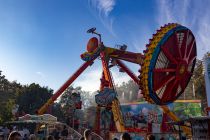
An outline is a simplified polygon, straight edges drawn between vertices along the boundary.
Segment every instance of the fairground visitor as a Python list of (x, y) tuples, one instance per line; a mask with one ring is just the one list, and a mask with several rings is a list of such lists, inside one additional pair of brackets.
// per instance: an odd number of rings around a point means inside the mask
[(131, 137), (129, 133), (126, 132), (122, 134), (121, 139), (122, 140), (131, 140)]
[(92, 138), (91, 134), (91, 130), (87, 129), (84, 131), (84, 139), (87, 140), (91, 140)]
[(8, 139), (9, 140), (22, 140), (20, 133), (16, 131), (12, 131), (9, 136)]

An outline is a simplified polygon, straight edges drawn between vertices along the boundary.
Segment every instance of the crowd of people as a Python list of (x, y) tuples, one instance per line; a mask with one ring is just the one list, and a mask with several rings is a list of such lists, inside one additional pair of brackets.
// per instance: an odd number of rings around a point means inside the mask
[[(40, 139), (34, 134), (30, 134), (28, 130), (25, 128), (23, 129), (24, 133), (23, 131), (22, 135), (20, 131), (13, 131), (9, 132), (10, 130), (6, 127), (1, 129), (0, 130), (0, 140), (35, 140)], [(56, 130), (51, 133), (46, 137), (45, 137), (41, 140), (73, 140), (74, 138), (69, 137), (68, 138), (69, 134), (68, 130), (65, 125), (63, 131), (59, 134)], [(84, 132), (83, 136), (79, 139), (82, 140), (93, 140), (94, 135), (90, 129), (86, 129)], [(132, 139), (129, 133), (123, 133), (120, 139), (121, 140), (132, 140)], [(154, 140), (156, 139), (152, 136), (151, 136), (146, 140)], [(116, 138), (112, 139), (115, 140), (119, 140)], [(165, 139), (160, 139), (163, 140)]]
[[(7, 132), (6, 134), (1, 128), (0, 131), (0, 140), (35, 140), (39, 139), (35, 134), (31, 134), (27, 135), (27, 134), (22, 135), (20, 131), (11, 131), (7, 136)], [(54, 131), (46, 137), (45, 137), (41, 140), (74, 140), (74, 138), (73, 137), (69, 137), (69, 133), (67, 128), (66, 127), (65, 125), (63, 130), (59, 135), (58, 131)], [(90, 133), (91, 135), (91, 131), (90, 130), (86, 130), (85, 133), (84, 137), (80, 138), (86, 140), (90, 140), (92, 139)]]
[[(64, 124), (62, 131), (57, 131), (59, 130), (55, 129), (50, 133), (48, 135), (41, 138), (36, 134), (30, 133), (28, 129), (25, 127), (23, 127), (21, 131), (19, 131), (15, 129), (17, 127), (13, 127), (13, 129), (5, 127), (0, 127), (0, 140), (74, 140), (75, 138), (70, 134), (72, 133), (68, 131), (70, 130)], [(96, 134), (91, 131), (90, 129), (86, 129), (81, 138), (81, 134), (79, 139), (79, 136), (77, 139), (84, 140), (96, 140), (95, 137)], [(114, 138), (113, 140), (132, 140), (132, 138), (130, 134), (126, 132), (121, 135), (120, 139), (118, 138)], [(145, 140), (156, 140), (155, 137), (156, 136), (150, 135), (146, 137)], [(163, 136), (160, 140), (165, 140)], [(103, 138), (97, 138), (97, 139), (103, 140)]]
[(11, 128), (3, 127), (0, 126), (0, 140), (68, 140), (73, 140), (73, 138), (71, 134), (69, 132), (68, 128), (64, 124), (62, 131), (55, 129), (49, 134), (47, 138), (46, 136), (40, 137), (38, 132), (35, 136), (34, 132), (30, 132), (26, 127), (23, 127), (21, 130), (16, 128), (15, 126)]

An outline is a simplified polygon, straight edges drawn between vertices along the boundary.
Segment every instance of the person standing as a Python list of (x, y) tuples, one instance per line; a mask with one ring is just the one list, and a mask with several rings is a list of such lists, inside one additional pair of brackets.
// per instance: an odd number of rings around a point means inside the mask
[(91, 130), (87, 129), (84, 131), (84, 139), (87, 140), (91, 140), (92, 138), (91, 134)]
[(2, 132), (0, 132), (0, 140), (4, 140), (4, 133)]
[(23, 140), (29, 140), (29, 136), (28, 138), (27, 134), (24, 134)]
[(49, 135), (47, 139), (48, 140), (55, 140), (53, 136), (51, 135)]
[(3, 130), (4, 132), (4, 136), (6, 140), (9, 135), (10, 131), (6, 125)]
[(60, 138), (60, 134), (57, 128), (55, 128), (52, 133), (52, 137), (53, 136), (55, 140), (59, 140)]
[(30, 134), (29, 139), (30, 140), (36, 140), (36, 135), (34, 134)]
[(147, 138), (147, 140), (155, 140), (155, 136), (153, 135), (148, 135)]
[(21, 140), (22, 139), (20, 133), (16, 131), (12, 131), (9, 136), (8, 139), (9, 140)]
[(121, 139), (122, 140), (132, 140), (130, 134), (126, 132), (122, 134)]
[(62, 138), (66, 139), (68, 135), (68, 130), (66, 126), (65, 124), (61, 133)]
[(85, 140), (84, 137), (81, 137), (80, 140)]
[(27, 135), (25, 136), (29, 137), (30, 133), (28, 129), (25, 127), (24, 126), (23, 131), (24, 136)]

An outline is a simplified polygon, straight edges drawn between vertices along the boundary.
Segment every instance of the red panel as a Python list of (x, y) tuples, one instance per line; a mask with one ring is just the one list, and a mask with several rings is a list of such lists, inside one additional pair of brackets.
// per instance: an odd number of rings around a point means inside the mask
[(166, 56), (171, 62), (172, 63), (177, 64), (178, 63), (176, 59), (174, 57), (169, 51), (166, 47), (162, 47), (162, 50)]
[(154, 69), (154, 72), (176, 72), (176, 69), (166, 68), (161, 68), (157, 69)]
[(161, 81), (157, 80), (156, 82), (155, 80), (154, 89), (156, 91), (162, 87), (170, 82), (175, 79), (175, 76), (172, 76), (171, 75), (164, 77), (165, 78)]
[(139, 80), (135, 74), (127, 67), (126, 66), (122, 61), (118, 60), (116, 60), (117, 64), (131, 77), (137, 84), (139, 84)]
[(180, 85), (182, 89), (183, 91), (187, 85), (189, 80), (192, 75), (192, 73), (190, 72), (186, 72), (180, 81)]
[(178, 81), (176, 80), (173, 81), (167, 85), (165, 92), (163, 94), (162, 99), (163, 101), (167, 101), (173, 99), (176, 95), (178, 85)]

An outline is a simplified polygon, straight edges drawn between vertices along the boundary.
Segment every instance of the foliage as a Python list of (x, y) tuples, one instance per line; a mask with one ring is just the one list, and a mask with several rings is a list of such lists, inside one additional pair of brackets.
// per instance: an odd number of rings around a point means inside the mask
[(180, 103), (176, 102), (178, 103), (174, 103), (174, 108), (171, 110), (178, 116), (180, 117), (178, 118), (185, 119), (189, 117), (201, 116), (201, 108), (199, 103)]
[(18, 97), (17, 99), (17, 103), (19, 106), (19, 111), (23, 111), (28, 114), (35, 114), (38, 108), (39, 109), (52, 95), (53, 90), (46, 88), (48, 87), (42, 87), (38, 84), (33, 83), (29, 85), (23, 87), (22, 91)]
[(19, 112), (23, 112), (31, 114), (35, 114), (35, 111), (41, 107), (52, 95), (53, 90), (46, 88), (48, 87), (41, 87), (40, 85), (33, 83), (29, 85), (21, 85), (21, 84), (16, 82), (16, 81), (11, 82), (6, 79), (4, 75), (3, 76), (1, 70), (0, 73), (0, 123), (5, 123), (3, 122), (9, 121), (15, 119), (15, 118), (12, 113), (12, 109), (13, 109), (15, 105), (19, 105), (19, 109), (17, 113), (20, 114), (22, 114)]
[(83, 109), (83, 110), (88, 108), (92, 106), (96, 106), (95, 99), (95, 95), (99, 93), (97, 92), (92, 92), (94, 93), (83, 91), (81, 95), (81, 97), (83, 104), (82, 103), (83, 107), (82, 105)]
[(72, 116), (74, 113), (76, 109), (75, 103), (76, 103), (74, 99), (73, 101), (72, 94), (75, 93), (79, 94), (81, 93), (81, 89), (80, 87), (74, 88), (71, 86), (69, 87), (68, 87), (62, 95), (60, 99), (60, 102), (59, 102), (61, 105), (62, 109), (64, 113), (64, 115), (68, 116)]
[(20, 84), (19, 84), (14, 81), (15, 82), (10, 82), (6, 79), (4, 75), (2, 75), (2, 71), (0, 71), (0, 123), (1, 123), (12, 120), (13, 118), (14, 120), (12, 113), (12, 109), (15, 104), (15, 100), (18, 95), (19, 91), (20, 86), (21, 88)]
[(64, 112), (62, 108), (60, 103), (54, 103), (51, 107), (51, 113), (52, 115), (57, 117), (58, 121), (62, 122), (66, 122), (65, 121), (64, 117), (65, 118)]
[(84, 119), (86, 122), (87, 124), (88, 122), (89, 127), (92, 128), (94, 127), (95, 123), (96, 111), (96, 107), (94, 106), (89, 106), (88, 108), (84, 110), (84, 115), (85, 113)]
[(121, 103), (130, 102), (132, 102), (137, 101), (138, 91), (139, 91), (139, 87), (134, 81), (130, 80), (127, 83), (123, 82), (122, 85), (118, 86), (117, 84), (116, 89), (116, 90), (118, 94), (118, 99), (119, 99)]
[(15, 103), (14, 104), (14, 100), (10, 99), (8, 101), (3, 103), (0, 107), (0, 124), (4, 122), (13, 120), (14, 118), (12, 114), (12, 109)]
[[(94, 106), (95, 105), (94, 100), (94, 92), (92, 95), (90, 92), (82, 91), (81, 87), (75, 87), (69, 86), (62, 95), (60, 99), (59, 104), (61, 105), (61, 109), (64, 116), (65, 116), (65, 120), (68, 119), (66, 120), (70, 119), (70, 122), (73, 119), (78, 120), (82, 121), (81, 122), (85, 120), (85, 116), (84, 115), (86, 111), (87, 111), (90, 106)], [(82, 109), (76, 109), (75, 104), (77, 101), (76, 102), (74, 97), (73, 99), (72, 97), (74, 93), (79, 94), (81, 97), (82, 105)]]

